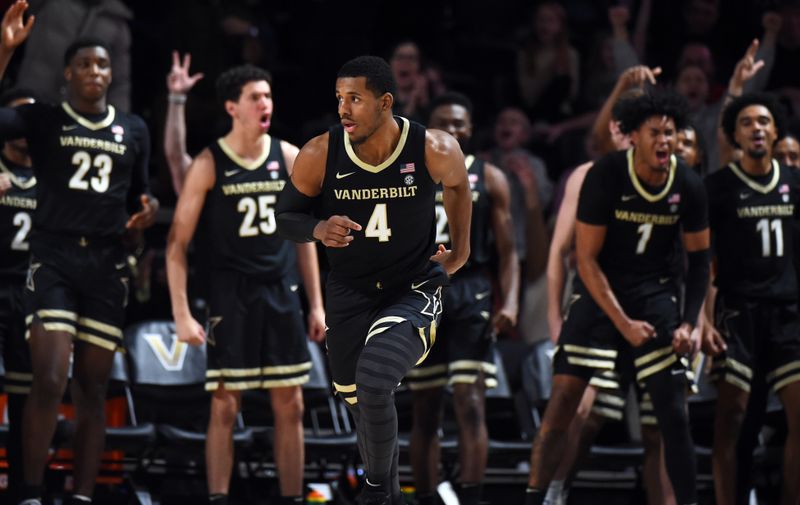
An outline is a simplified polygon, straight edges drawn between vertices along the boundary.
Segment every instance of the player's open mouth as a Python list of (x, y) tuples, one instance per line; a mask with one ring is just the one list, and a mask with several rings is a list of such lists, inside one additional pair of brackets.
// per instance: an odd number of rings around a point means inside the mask
[(758, 147), (763, 148), (765, 145), (765, 138), (762, 136), (756, 136), (752, 138), (752, 142), (754, 146), (754, 147)]
[(271, 119), (269, 115), (265, 114), (261, 116), (259, 123), (261, 127), (266, 131), (269, 127), (271, 123)]
[(667, 163), (669, 159), (669, 152), (665, 150), (657, 150), (655, 154), (658, 161), (662, 165)]
[(348, 134), (352, 133), (355, 129), (356, 125), (354, 122), (346, 120), (342, 120), (341, 123), (344, 129)]

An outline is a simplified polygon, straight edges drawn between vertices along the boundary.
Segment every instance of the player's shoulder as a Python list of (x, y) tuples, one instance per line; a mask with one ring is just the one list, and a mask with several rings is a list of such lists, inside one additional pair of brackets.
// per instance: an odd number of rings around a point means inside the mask
[(682, 158), (676, 156), (676, 173), (682, 180), (684, 184), (687, 184), (693, 187), (699, 187), (703, 185), (703, 179), (697, 172), (686, 164)]
[(460, 152), (461, 150), (459, 145), (453, 136), (441, 130), (435, 129), (425, 129), (425, 137), (426, 151), (435, 155), (449, 155), (455, 152)]
[(277, 138), (273, 138), (273, 141), (277, 141), (280, 147), (282, 152), (285, 157), (296, 157), (300, 150), (300, 148), (293, 144), (285, 140)]
[(330, 132), (326, 132), (312, 138), (308, 141), (299, 149), (297, 159), (301, 159), (311, 161), (320, 161), (324, 164), (327, 159), (331, 135)]
[(705, 176), (704, 181), (707, 188), (720, 188), (730, 184), (734, 179), (734, 175), (730, 167), (726, 165), (715, 171)]

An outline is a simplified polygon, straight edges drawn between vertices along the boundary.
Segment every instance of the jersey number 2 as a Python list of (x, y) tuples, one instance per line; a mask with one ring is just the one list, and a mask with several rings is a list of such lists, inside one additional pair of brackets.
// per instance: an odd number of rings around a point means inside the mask
[(19, 212), (13, 216), (13, 225), (19, 227), (11, 243), (11, 249), (18, 251), (29, 251), (29, 244), (27, 240), (29, 232), (30, 232), (32, 223), (31, 215), (26, 212)]
[(443, 205), (435, 205), (436, 229), (436, 238), (435, 240), (437, 244), (448, 244), (450, 241), (450, 236), (448, 230), (448, 222), (446, 213)]
[[(103, 193), (109, 188), (110, 176), (113, 162), (110, 156), (103, 153), (99, 154), (92, 159), (91, 155), (85, 151), (76, 151), (72, 158), (72, 164), (77, 165), (77, 169), (69, 182), (69, 188), (80, 190), (89, 190), (90, 185), (93, 190), (99, 193)], [(87, 174), (92, 166), (98, 169), (98, 175), (87, 180), (86, 179)]]

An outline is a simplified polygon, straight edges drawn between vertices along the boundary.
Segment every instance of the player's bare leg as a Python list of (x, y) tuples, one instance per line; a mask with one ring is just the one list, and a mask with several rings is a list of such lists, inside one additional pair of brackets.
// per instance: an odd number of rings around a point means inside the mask
[(800, 467), (800, 382), (793, 382), (780, 389), (779, 396), (784, 406), (787, 418), (787, 438), (784, 449), (783, 474), (783, 481), (781, 505), (796, 505), (800, 504)]
[(212, 393), (209, 421), (206, 438), (205, 451), (208, 491), (210, 496), (219, 495), (228, 495), (234, 455), (233, 440), (233, 430), (241, 405), (241, 392), (229, 390), (220, 382), (217, 389)]
[(275, 422), (274, 453), (279, 479), (281, 496), (301, 496), (303, 489), (304, 448), (303, 427), (302, 423), (303, 419), (304, 407), (302, 390), (300, 386), (285, 387), (269, 389)]
[(736, 505), (736, 485), (735, 478), (737, 470), (736, 448), (741, 428), (747, 408), (749, 393), (723, 379), (717, 384), (718, 394), (715, 413), (712, 463), (716, 501), (717, 505)]

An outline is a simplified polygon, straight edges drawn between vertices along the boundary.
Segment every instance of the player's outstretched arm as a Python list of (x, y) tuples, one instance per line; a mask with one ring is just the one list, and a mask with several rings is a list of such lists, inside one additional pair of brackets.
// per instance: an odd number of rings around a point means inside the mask
[(470, 249), (470, 230), (472, 206), (472, 200), (463, 153), (457, 141), (450, 134), (437, 130), (428, 130), (426, 134), (425, 160), (430, 174), (435, 183), (441, 182), (443, 189), (443, 201), (451, 238), (451, 250), (438, 253), (432, 257), (433, 261), (441, 262), (449, 275), (454, 273), (468, 260)]
[[(308, 304), (307, 322), (308, 326), (308, 338), (315, 342), (321, 342), (325, 336), (325, 314), (322, 298), (317, 249), (315, 243), (311, 242), (295, 244), (297, 255), (297, 266), (302, 279)], [(287, 167), (287, 171), (290, 176), (294, 173), (294, 165), (299, 151), (297, 147), (285, 141), (281, 141), (281, 148)]]
[(546, 271), (547, 278), (548, 320), (551, 341), (556, 344), (562, 325), (562, 300), (567, 271), (565, 261), (569, 255), (574, 242), (577, 205), (581, 186), (586, 174), (592, 165), (591, 161), (578, 167), (568, 178), (563, 199), (559, 209), (549, 249)]
[(500, 169), (490, 164), (485, 164), (485, 177), (486, 185), (491, 201), (491, 213), (492, 227), (499, 259), (499, 281), (501, 293), (501, 305), (494, 318), (493, 323), (496, 331), (507, 331), (516, 325), (518, 314), (518, 306), (520, 275), (519, 260), (514, 241), (513, 230), (510, 207), (510, 191), (507, 179)]
[(194, 345), (201, 345), (205, 339), (205, 330), (191, 315), (187, 292), (187, 273), (188, 267), (187, 250), (197, 225), (208, 191), (212, 188), (215, 181), (213, 158), (209, 150), (204, 150), (193, 162), (186, 177), (184, 190), (178, 199), (172, 225), (169, 231), (166, 254), (167, 275), (173, 315), (179, 340)]
[(23, 0), (16, 0), (7, 10), (3, 18), (0, 27), (2, 39), (0, 41), (0, 80), (4, 76), (7, 66), (17, 47), (23, 43), (27, 38), (35, 20), (35, 16), (30, 16), (27, 22), (23, 22), (24, 14), (28, 7), (27, 1)]
[(616, 149), (609, 131), (609, 123), (612, 118), (612, 109), (622, 94), (629, 89), (636, 87), (642, 88), (647, 84), (655, 85), (657, 77), (661, 74), (661, 67), (650, 68), (644, 65), (638, 65), (625, 70), (619, 77), (611, 93), (604, 103), (599, 112), (592, 127), (592, 140), (597, 151), (602, 155), (615, 151)]
[(167, 115), (164, 133), (164, 151), (171, 175), (174, 191), (179, 195), (183, 185), (185, 177), (192, 160), (187, 152), (186, 143), (185, 103), (189, 92), (199, 80), (203, 78), (202, 72), (190, 76), (189, 69), (192, 54), (186, 53), (181, 61), (178, 51), (172, 51), (172, 67), (167, 77), (168, 103)]

